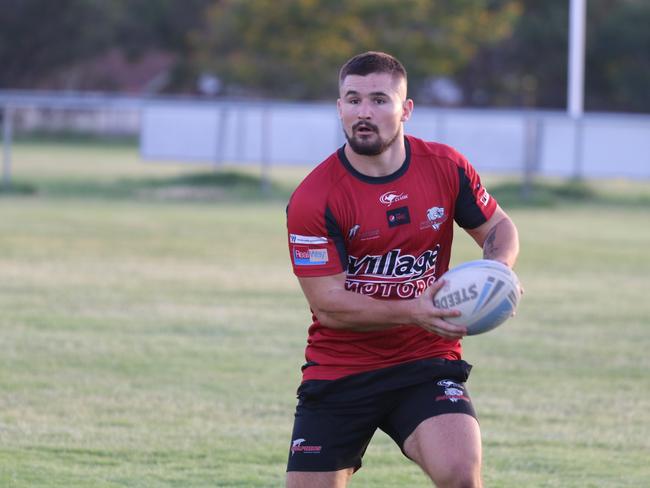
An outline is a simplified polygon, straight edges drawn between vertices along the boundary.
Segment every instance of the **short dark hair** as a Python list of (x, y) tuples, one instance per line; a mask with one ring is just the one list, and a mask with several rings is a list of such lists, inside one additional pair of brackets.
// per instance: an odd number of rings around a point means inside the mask
[(399, 60), (387, 53), (375, 51), (369, 51), (357, 55), (348, 60), (342, 67), (339, 73), (339, 84), (341, 84), (347, 75), (354, 75), (365, 76), (372, 73), (387, 73), (395, 77), (400, 77), (406, 80), (407, 76), (406, 70)]

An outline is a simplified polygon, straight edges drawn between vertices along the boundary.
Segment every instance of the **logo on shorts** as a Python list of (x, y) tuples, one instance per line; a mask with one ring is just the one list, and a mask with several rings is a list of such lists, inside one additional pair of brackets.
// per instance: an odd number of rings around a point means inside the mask
[(307, 440), (303, 438), (299, 438), (292, 441), (292, 445), (290, 450), (292, 457), (295, 453), (316, 454), (320, 454), (321, 450), (322, 450), (322, 446), (317, 446), (303, 445), (303, 444)]
[(441, 386), (445, 388), (444, 395), (437, 396), (434, 401), (438, 401), (447, 400), (455, 403), (461, 400), (468, 402), (470, 401), (468, 397), (463, 393), (465, 393), (464, 389), (462, 385), (456, 382), (449, 380), (442, 380), (437, 382), (437, 385)]

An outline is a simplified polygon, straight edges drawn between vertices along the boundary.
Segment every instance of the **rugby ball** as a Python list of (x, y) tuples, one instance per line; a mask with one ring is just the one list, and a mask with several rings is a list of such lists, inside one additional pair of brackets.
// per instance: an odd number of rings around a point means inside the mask
[(464, 263), (448, 271), (440, 278), (447, 282), (434, 296), (434, 305), (438, 308), (459, 310), (462, 314), (457, 317), (446, 317), (445, 321), (453, 324), (467, 326), (468, 335), (475, 335), (489, 331), (497, 327), (514, 314), (520, 298), (519, 281), (515, 273), (507, 266), (497, 261), (481, 259)]

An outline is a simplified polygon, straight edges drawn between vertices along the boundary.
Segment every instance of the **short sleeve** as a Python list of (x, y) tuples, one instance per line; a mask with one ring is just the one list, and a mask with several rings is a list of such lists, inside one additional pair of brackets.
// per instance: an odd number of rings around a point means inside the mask
[(294, 274), (299, 277), (313, 277), (334, 275), (344, 271), (347, 261), (347, 257), (340, 228), (334, 216), (327, 206), (327, 202), (311, 198), (303, 192), (295, 192), (287, 208), (288, 245)]
[(471, 229), (475, 228), (486, 222), (494, 213), (497, 207), (497, 201), (490, 195), (482, 184), (479, 174), (469, 162), (460, 155), (457, 163), (458, 179), (459, 186), (455, 206), (455, 212), (454, 219), (462, 228)]

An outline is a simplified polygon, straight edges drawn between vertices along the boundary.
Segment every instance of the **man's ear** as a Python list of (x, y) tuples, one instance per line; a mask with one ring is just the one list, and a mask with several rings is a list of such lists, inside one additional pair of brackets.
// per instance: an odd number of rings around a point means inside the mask
[(413, 100), (411, 99), (406, 99), (403, 103), (402, 110), (402, 114), (401, 121), (404, 122), (410, 119), (410, 117), (413, 111), (414, 105)]

